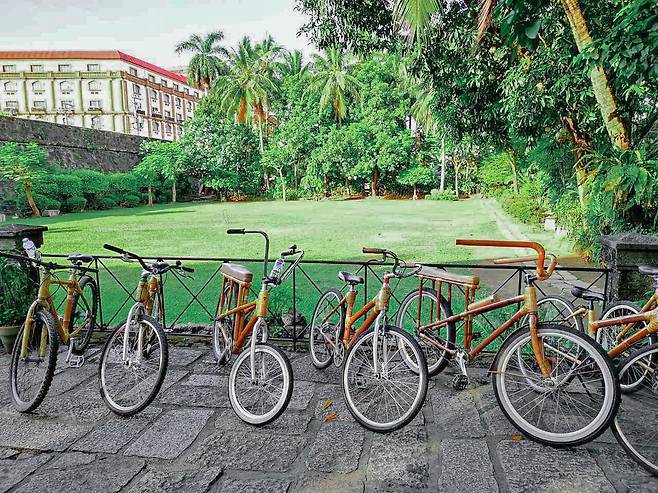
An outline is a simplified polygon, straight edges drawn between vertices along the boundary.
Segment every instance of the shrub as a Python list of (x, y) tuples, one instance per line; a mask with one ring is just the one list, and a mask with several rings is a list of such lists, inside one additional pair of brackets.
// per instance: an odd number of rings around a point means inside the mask
[(504, 151), (492, 155), (483, 161), (478, 170), (478, 176), (479, 180), (484, 186), (482, 192), (487, 193), (501, 186), (509, 185), (513, 182), (512, 165), (512, 157), (509, 152)]
[(9, 325), (18, 325), (23, 321), (33, 298), (30, 294), (33, 288), (27, 270), (21, 267), (17, 262), (4, 258), (0, 258), (0, 326)]
[(97, 200), (96, 205), (98, 209), (109, 209), (117, 206), (118, 205), (118, 201), (116, 197), (112, 196), (103, 196), (105, 197), (101, 197)]
[(112, 173), (108, 175), (109, 187), (112, 192), (121, 195), (130, 194), (137, 195), (140, 190), (140, 181), (138, 177), (132, 173)]
[(82, 196), (73, 196), (64, 201), (62, 208), (64, 212), (78, 212), (83, 210), (87, 204), (87, 200)]
[(95, 208), (99, 206), (100, 201), (108, 192), (110, 188), (110, 182), (107, 175), (95, 170), (87, 169), (82, 169), (74, 171), (74, 175), (81, 180), (82, 191), (82, 195), (87, 199), (87, 203), (90, 208)]
[(141, 201), (139, 196), (135, 194), (126, 194), (121, 200), (121, 204), (126, 207), (135, 207), (139, 205)]
[(547, 211), (537, 204), (532, 198), (525, 195), (520, 194), (518, 195), (511, 195), (505, 198), (502, 202), (502, 207), (507, 213), (526, 224), (537, 224), (543, 221)]
[(41, 211), (46, 210), (57, 210), (61, 209), (61, 203), (59, 200), (55, 199), (39, 194), (35, 194), (34, 197), (37, 206)]
[(430, 194), (425, 195), (425, 200), (438, 200), (453, 201), (457, 201), (458, 197), (455, 195), (454, 191), (448, 190), (443, 191), (445, 192), (440, 192), (439, 189), (432, 189)]

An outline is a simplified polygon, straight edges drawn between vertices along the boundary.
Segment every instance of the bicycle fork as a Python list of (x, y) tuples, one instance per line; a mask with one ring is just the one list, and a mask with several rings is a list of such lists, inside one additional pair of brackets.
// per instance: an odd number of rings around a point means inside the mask
[[(122, 356), (124, 365), (128, 364), (129, 356), (128, 358), (131, 325), (135, 312), (138, 310), (144, 309), (142, 303), (136, 303), (130, 308), (127, 318), (126, 325), (126, 329), (124, 333), (123, 348)], [(138, 323), (137, 342), (137, 361), (141, 361), (143, 346), (143, 328)]]
[[(388, 370), (388, 348), (386, 342), (385, 325), (385, 312), (381, 312), (375, 320), (375, 324), (373, 340), (373, 370), (375, 377), (379, 377)], [(379, 346), (379, 338), (382, 331), (384, 336), (384, 344), (382, 344), (382, 369), (380, 366), (378, 354)]]

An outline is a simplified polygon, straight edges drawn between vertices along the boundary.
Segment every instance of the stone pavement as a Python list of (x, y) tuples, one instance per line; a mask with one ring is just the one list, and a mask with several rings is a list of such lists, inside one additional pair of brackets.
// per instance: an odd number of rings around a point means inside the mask
[[(0, 491), (141, 492), (278, 492), (319, 491), (334, 492), (415, 491), (486, 492), (552, 491), (571, 492), (658, 491), (658, 482), (628, 459), (609, 432), (596, 442), (575, 450), (556, 450), (519, 439), (498, 408), (484, 370), (473, 369), (471, 388), (459, 393), (450, 389), (450, 374), (433, 379), (422, 414), (407, 428), (387, 436), (368, 432), (355, 423), (342, 401), (338, 370), (332, 367), (322, 373), (314, 369), (305, 353), (290, 353), (295, 377), (294, 395), (287, 411), (274, 423), (258, 430), (239, 421), (230, 408), (226, 388), (226, 368), (218, 369), (208, 349), (171, 347), (168, 375), (159, 397), (146, 411), (131, 419), (120, 419), (107, 412), (98, 393), (96, 377), (97, 362), (94, 357), (80, 369), (68, 369), (62, 364), (47, 398), (34, 415), (19, 415), (11, 408), (7, 393), (8, 355), (0, 355)], [(338, 418), (325, 422), (323, 418), (334, 411)], [(322, 408), (329, 398), (331, 407)]]

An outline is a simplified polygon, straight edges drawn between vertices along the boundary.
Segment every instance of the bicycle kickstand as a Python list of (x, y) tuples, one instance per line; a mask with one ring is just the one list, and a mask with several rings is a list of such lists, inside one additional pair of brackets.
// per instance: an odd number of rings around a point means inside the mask
[(66, 362), (70, 368), (79, 368), (83, 366), (85, 361), (84, 354), (73, 354), (74, 340), (70, 340), (69, 348), (67, 353)]
[(466, 368), (466, 355), (463, 351), (459, 351), (455, 357), (461, 373), (462, 374), (458, 374), (453, 377), (452, 385), (455, 390), (462, 390), (466, 389), (469, 383), (469, 379)]

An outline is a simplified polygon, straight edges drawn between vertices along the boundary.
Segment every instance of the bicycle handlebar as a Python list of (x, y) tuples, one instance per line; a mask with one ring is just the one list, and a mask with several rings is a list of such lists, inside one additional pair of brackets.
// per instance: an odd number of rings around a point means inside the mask
[[(144, 270), (155, 273), (156, 269), (161, 274), (165, 272), (169, 269), (176, 269), (193, 274), (194, 269), (189, 267), (183, 266), (181, 261), (178, 260), (172, 265), (166, 262), (157, 261), (149, 265), (145, 262), (143, 258), (136, 254), (115, 246), (107, 244), (104, 244), (104, 248), (108, 250), (122, 255), (122, 260), (128, 263), (128, 259), (133, 259), (138, 261)], [(159, 265), (163, 265), (167, 266), (163, 270), (159, 268)]]
[(245, 229), (243, 228), (236, 228), (232, 229), (229, 229), (225, 232), (228, 234), (232, 234), (230, 235), (237, 234), (245, 234)]
[[(535, 250), (538, 256), (528, 257), (522, 257), (515, 260), (518, 262), (532, 260), (536, 260), (537, 279), (542, 281), (550, 278), (557, 264), (557, 258), (552, 254), (547, 255), (543, 246), (537, 242), (525, 241), (497, 240), (461, 239), (456, 239), (456, 245), (469, 246), (501, 247), (506, 248), (526, 248)], [(551, 258), (548, 267), (545, 266), (545, 261), (547, 256)], [(497, 263), (512, 263), (508, 261), (512, 259), (501, 259), (502, 261)]]
[(269, 239), (268, 235), (264, 231), (258, 230), (248, 230), (244, 228), (231, 228), (226, 231), (227, 234), (259, 234), (263, 236), (265, 240), (265, 251), (264, 256), (263, 275), (264, 279), (268, 274), (269, 245)]
[(89, 272), (97, 273), (99, 270), (89, 267), (76, 266), (59, 264), (52, 262), (48, 262), (31, 258), (26, 256), (12, 254), (4, 252), (0, 252), (0, 257), (10, 258), (16, 260), (32, 263), (43, 267), (48, 270), (69, 270), (74, 268), (78, 270)]

